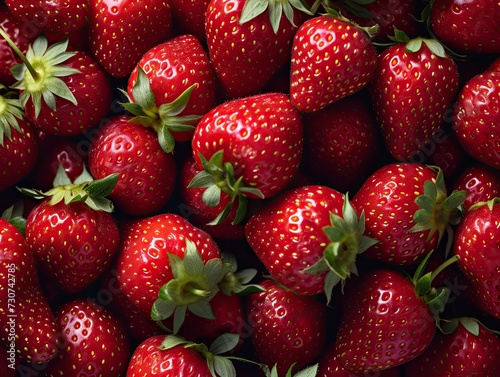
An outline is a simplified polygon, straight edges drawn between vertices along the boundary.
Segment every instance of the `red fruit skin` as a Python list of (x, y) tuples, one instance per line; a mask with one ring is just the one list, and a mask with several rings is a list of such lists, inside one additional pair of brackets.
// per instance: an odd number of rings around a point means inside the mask
[(428, 253), (436, 248), (438, 239), (438, 232), (428, 239), (428, 231), (414, 232), (410, 229), (416, 224), (413, 218), (414, 213), (420, 208), (413, 200), (424, 193), (424, 183), (428, 180), (435, 180), (437, 173), (424, 165), (413, 163), (390, 163), (376, 170), (364, 183), (352, 199), (351, 203), (359, 215), (363, 209), (365, 213), (365, 235), (380, 241), (363, 253), (363, 257), (373, 258), (388, 263), (399, 265), (408, 265), (417, 263), (423, 259)]
[(52, 279), (63, 291), (70, 293), (80, 292), (97, 279), (111, 263), (113, 258), (117, 251), (120, 237), (118, 228), (111, 214), (106, 212), (93, 210), (83, 202), (74, 202), (66, 205), (63, 201), (51, 206), (47, 199), (37, 205), (30, 213), (26, 222), (26, 238), (29, 245), (34, 251), (38, 265), (45, 275)]
[(482, 310), (496, 318), (500, 318), (500, 298), (498, 294), (500, 287), (500, 204), (495, 203), (490, 210), (489, 205), (482, 205), (477, 208), (468, 211), (458, 226), (455, 233), (454, 240), (454, 253), (460, 257), (457, 263), (467, 278), (471, 283), (475, 291)]
[(21, 361), (37, 364), (47, 363), (55, 357), (59, 350), (57, 325), (48, 303), (41, 290), (33, 254), (23, 235), (11, 224), (7, 220), (0, 218), (0, 321), (1, 325), (0, 342), (8, 349), (4, 358), (11, 357), (11, 352)]
[(471, 156), (477, 160), (498, 169), (500, 168), (500, 128), (498, 120), (500, 116), (500, 72), (493, 71), (477, 75), (467, 82), (467, 83), (461, 90), (455, 103), (454, 121), (453, 128), (463, 149)]
[(418, 52), (407, 52), (406, 47), (407, 43), (398, 43), (386, 49), (379, 55), (370, 90), (374, 110), (385, 140), (386, 147), (394, 159), (401, 161), (411, 161), (425, 149), (425, 143), (431, 142), (433, 136), (443, 124), (445, 114), (450, 108), (458, 90), (459, 79), (457, 66), (451, 58), (437, 57), (424, 42)]
[(346, 285), (345, 295), (347, 299), (343, 302), (341, 322), (339, 326), (336, 341), (335, 357), (344, 368), (352, 373), (371, 373), (381, 371), (401, 365), (413, 359), (422, 353), (429, 345), (435, 333), (435, 321), (433, 315), (421, 298), (417, 296), (413, 283), (404, 275), (391, 269), (377, 269), (363, 275)]
[(248, 323), (250, 327), (250, 336), (253, 346), (254, 357), (260, 362), (272, 366), (277, 364), (278, 375), (285, 375), (290, 366), (296, 362), (294, 370), (299, 370), (311, 364), (319, 356), (326, 342), (327, 316), (326, 306), (321, 302), (310, 296), (299, 295), (282, 287), (272, 280), (264, 280), (260, 284), (266, 291), (248, 295), (247, 310)]
[(444, 334), (437, 332), (435, 338), (427, 349), (419, 356), (410, 362), (404, 365), (403, 369), (405, 377), (415, 377), (425, 375), (429, 377), (468, 377), (472, 376), (493, 377), (498, 375), (500, 355), (500, 341), (498, 336), (481, 326), (479, 326), (479, 335), (477, 336), (471, 333), (459, 322), (458, 328), (452, 334)]
[(147, 339), (140, 344), (134, 351), (127, 370), (126, 377), (151, 377), (160, 375), (163, 377), (206, 377), (211, 376), (207, 363), (195, 349), (179, 345), (167, 350), (161, 350), (159, 347), (165, 339), (165, 335), (159, 335)]
[(39, 155), (39, 141), (35, 127), (25, 119), (17, 121), (22, 132), (16, 130), (11, 127), (11, 141), (5, 134), (3, 138), (3, 144), (0, 144), (0, 176), (0, 193), (19, 182), (30, 174), (35, 166)]
[(120, 210), (128, 215), (139, 216), (151, 215), (164, 207), (171, 198), (176, 183), (177, 167), (172, 155), (166, 153), (162, 150), (155, 132), (141, 125), (130, 122), (131, 116), (116, 116), (109, 119), (108, 123), (99, 129), (92, 140), (89, 151), (88, 161), (91, 174), (97, 179), (103, 178), (114, 173), (119, 173), (118, 182), (109, 197)]
[(462, 173), (456, 180), (453, 185), (453, 190), (466, 190), (466, 197), (464, 201), (465, 210), (469, 210), (471, 206), (479, 202), (485, 202), (500, 196), (500, 176), (497, 170), (486, 165), (476, 164), (465, 169)]
[(173, 276), (168, 258), (168, 252), (176, 255), (183, 259), (186, 245), (186, 237), (194, 243), (205, 263), (210, 259), (221, 257), (219, 248), (213, 239), (205, 232), (191, 224), (185, 219), (178, 215), (170, 213), (165, 213), (159, 215), (135, 220), (124, 229), (122, 236), (122, 244), (116, 262), (117, 277), (120, 287), (129, 300), (139, 307), (144, 312), (150, 315), (153, 304), (158, 297), (158, 293), (161, 287), (173, 278)]
[(168, 39), (172, 28), (172, 18), (169, 1), (160, 0), (119, 0), (111, 2), (107, 0), (90, 0), (91, 13), (89, 24), (89, 34), (90, 48), (96, 59), (112, 77), (122, 78), (128, 76), (145, 52)]
[(77, 106), (67, 100), (56, 96), (56, 110), (50, 109), (43, 100), (40, 113), (36, 118), (34, 107), (31, 97), (25, 106), (26, 118), (40, 130), (46, 133), (61, 136), (72, 136), (82, 134), (97, 126), (100, 121), (108, 114), (112, 100), (112, 88), (110, 79), (101, 66), (89, 55), (82, 51), (77, 51), (75, 55), (65, 62), (65, 66), (79, 70), (81, 72), (60, 78), (67, 85), (77, 101)]
[(206, 45), (205, 22), (205, 16), (210, 0), (170, 0), (170, 3), (172, 15), (172, 20), (174, 25), (173, 29), (176, 30), (179, 35), (186, 34), (194, 35), (202, 44)]
[(348, 96), (364, 88), (370, 81), (374, 71), (377, 58), (377, 53), (368, 35), (355, 26), (330, 16), (318, 16), (304, 22), (299, 28), (295, 34), (292, 47), (290, 89), (290, 98), (293, 105), (302, 112), (311, 112), (319, 110), (340, 99)]
[(47, 377), (66, 376), (72, 375), (94, 377), (116, 377), (125, 376), (129, 359), (132, 352), (131, 345), (126, 332), (116, 316), (100, 305), (84, 299), (76, 299), (65, 304), (58, 311), (57, 320), (61, 332), (63, 345), (58, 355), (47, 367), (46, 373)]
[(430, 25), (432, 30), (439, 40), (443, 42), (447, 47), (457, 52), (500, 53), (500, 27), (497, 21), (500, 17), (500, 5), (496, 2), (492, 0), (482, 0), (471, 2), (464, 2), (460, 0), (438, 0), (433, 3), (430, 15)]
[(324, 226), (330, 225), (330, 213), (341, 216), (344, 200), (343, 195), (339, 192), (326, 186), (312, 185), (287, 191), (279, 196), (252, 216), (248, 221), (245, 228), (247, 241), (270, 274), (276, 281), (299, 294), (308, 295), (315, 295), (324, 291), (325, 272), (316, 275), (304, 273), (304, 269), (313, 265), (323, 256), (325, 248), (330, 242), (323, 230)]
[[(201, 119), (195, 130), (192, 141), (193, 156), (197, 161), (200, 169), (203, 168), (198, 154), (202, 155), (208, 160), (217, 152), (223, 149), (223, 161), (231, 163), (234, 169), (235, 180), (242, 177), (243, 184), (248, 187), (253, 187), (259, 189), (265, 198), (272, 197), (286, 188), (297, 172), (301, 161), (303, 144), (303, 134), (302, 121), (300, 115), (292, 106), (287, 96), (281, 93), (265, 93), (257, 95), (233, 100), (221, 104), (210, 111)], [(247, 197), (257, 197), (250, 193)]]

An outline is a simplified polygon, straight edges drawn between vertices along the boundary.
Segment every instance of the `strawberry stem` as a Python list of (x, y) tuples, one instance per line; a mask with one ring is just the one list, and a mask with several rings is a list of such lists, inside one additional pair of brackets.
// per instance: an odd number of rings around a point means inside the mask
[(40, 75), (38, 73), (33, 67), (29, 61), (19, 48), (16, 45), (8, 35), (3, 29), (4, 28), (0, 28), (0, 34), (7, 42), (24, 64), (28, 70), (35, 81), (37, 81), (40, 79)]

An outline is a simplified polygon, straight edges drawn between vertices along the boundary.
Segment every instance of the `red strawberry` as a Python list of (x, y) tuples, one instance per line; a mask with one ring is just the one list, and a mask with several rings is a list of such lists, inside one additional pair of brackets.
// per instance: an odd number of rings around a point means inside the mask
[(195, 36), (200, 42), (204, 44), (206, 43), (205, 25), (205, 16), (210, 0), (170, 0), (170, 3), (172, 15), (172, 19), (174, 26), (174, 30), (177, 30), (179, 34), (190, 34)]
[(500, 247), (500, 208), (499, 199), (495, 198), (487, 202), (477, 203), (468, 210), (456, 230), (454, 241), (454, 253), (460, 257), (458, 264), (473, 287), (482, 309), (495, 318), (500, 318), (500, 300), (497, 292), (500, 288), (500, 277), (498, 273), (500, 266), (500, 259), (498, 251)]
[(380, 168), (369, 177), (352, 199), (353, 206), (359, 211), (364, 210), (366, 218), (366, 235), (380, 241), (364, 252), (364, 256), (399, 265), (407, 265), (417, 263), (423, 259), (427, 254), (436, 248), (444, 233), (459, 221), (461, 216), (460, 207), (465, 197), (465, 192), (457, 191), (448, 196), (442, 172), (420, 164), (412, 163), (390, 163)]
[(500, 72), (491, 71), (476, 76), (469, 80), (461, 90), (455, 103), (454, 123), (453, 128), (457, 135), (460, 143), (464, 150), (471, 156), (479, 161), (496, 168), (500, 168), (500, 147), (497, 141), (500, 136), (500, 128), (498, 124), (498, 119), (500, 115)]
[(209, 59), (201, 43), (193, 35), (181, 35), (154, 47), (143, 55), (141, 59), (130, 75), (127, 91), (131, 103), (123, 104), (127, 110), (136, 115), (133, 121), (151, 127), (158, 132), (159, 139), (163, 149), (167, 152), (173, 152), (174, 141), (185, 141), (191, 139), (194, 127), (201, 117), (216, 105), (216, 79)]
[(364, 88), (370, 81), (375, 68), (377, 54), (370, 37), (371, 30), (363, 30), (330, 9), (328, 14), (318, 16), (308, 20), (300, 26), (293, 40), (291, 63), (290, 96), (292, 104), (299, 110), (305, 112), (311, 112), (319, 110), (340, 99), (348, 96)]
[(46, 192), (34, 190), (22, 189), (22, 192), (33, 197), (44, 200), (31, 211), (26, 222), (26, 236), (28, 243), (33, 250), (42, 272), (58, 285), (63, 291), (71, 293), (80, 292), (96, 279), (111, 263), (112, 259), (118, 248), (120, 235), (115, 221), (110, 212), (113, 208), (111, 202), (104, 197), (113, 189), (118, 175), (111, 175), (95, 182), (86, 170), (72, 183), (61, 167), (55, 180), (56, 187)]
[(299, 295), (279, 285), (271, 280), (264, 280), (259, 284), (264, 288), (264, 292), (254, 293), (248, 297), (247, 312), (250, 334), (256, 361), (270, 366), (276, 364), (279, 375), (284, 375), (289, 368), (295, 363), (295, 367), (299, 369), (309, 365), (319, 356), (326, 342), (327, 314), (326, 305), (312, 297)]
[[(1, 342), (9, 351), (8, 355), (26, 362), (36, 364), (46, 363), (55, 357), (59, 350), (58, 331), (54, 316), (40, 287), (33, 253), (21, 232), (4, 218), (0, 218), (0, 264), (2, 269), (0, 273), (0, 313), (1, 331), (0, 338)], [(10, 362), (16, 364), (15, 360)]]
[(110, 3), (106, 0), (90, 0), (91, 14), (88, 27), (89, 33), (90, 48), (96, 59), (111, 76), (118, 77), (127, 77), (145, 52), (158, 44), (167, 40), (170, 35), (172, 26), (171, 12), (169, 2), (162, 0), (118, 0)]
[(39, 0), (6, 0), (5, 3), (9, 9), (17, 18), (23, 22), (28, 22), (34, 25), (41, 30), (62, 34), (68, 34), (74, 31), (82, 29), (88, 21), (90, 16), (89, 0), (67, 0), (54, 2)]
[(248, 97), (232, 100), (219, 105), (206, 114), (197, 125), (192, 141), (193, 154), (203, 172), (196, 176), (189, 187), (205, 187), (204, 200), (207, 205), (214, 207), (218, 204), (222, 192), (231, 195), (231, 201), (215, 224), (227, 217), (233, 203), (238, 199), (238, 211), (234, 223), (241, 222), (246, 211), (246, 198), (266, 198), (274, 196), (288, 186), (297, 172), (302, 155), (303, 137), (302, 122), (299, 114), (292, 106), (288, 97), (280, 93), (266, 93)]
[(417, 155), (443, 123), (445, 114), (450, 107), (458, 89), (458, 70), (453, 60), (446, 55), (442, 46), (436, 40), (420, 38), (410, 40), (403, 32), (396, 31), (395, 39), (397, 43), (383, 51), (379, 56), (377, 65), (370, 88), (375, 113), (383, 133), (387, 149), (394, 158), (401, 161), (411, 160)]
[(500, 342), (499, 337), (472, 318), (458, 318), (442, 325), (446, 328), (445, 333), (437, 333), (431, 344), (421, 355), (404, 366), (404, 377), (415, 377), (425, 375), (429, 377), (440, 377), (444, 376), (465, 377), (473, 376), (492, 377), (497, 376), (500, 365)]
[(310, 13), (302, 2), (286, 0), (277, 3), (273, 1), (219, 0), (211, 0), (206, 13), (206, 36), (210, 58), (225, 93), (230, 98), (244, 97), (257, 94), (278, 71), (282, 67), (290, 60), (292, 41), (297, 28), (305, 19), (306, 13)]
[(100, 128), (92, 140), (88, 156), (89, 168), (93, 176), (99, 179), (115, 173), (119, 174), (119, 179), (110, 197), (121, 211), (131, 215), (140, 216), (153, 214), (165, 206), (170, 199), (176, 182), (177, 167), (172, 155), (165, 153), (162, 149), (154, 132), (141, 125), (130, 122), (133, 117), (125, 116), (114, 116), (108, 120), (107, 124)]
[(497, 169), (481, 164), (475, 164), (465, 169), (454, 183), (453, 188), (457, 190), (462, 190), (466, 191), (466, 196), (464, 202), (465, 210), (468, 210), (470, 207), (479, 202), (486, 202), (500, 196), (500, 176)]
[(57, 357), (50, 362), (45, 372), (47, 377), (66, 376), (72, 375), (81, 376), (117, 377), (124, 376), (131, 353), (131, 345), (125, 330), (116, 316), (100, 305), (83, 299), (76, 299), (61, 306), (57, 316), (57, 322), (61, 331), (63, 347)]
[(429, 20), (433, 33), (449, 48), (455, 51), (462, 52), (500, 53), (500, 27), (497, 21), (500, 17), (500, 6), (497, 1), (489, 0), (477, 0), (471, 3), (458, 0), (433, 0), (431, 6)]

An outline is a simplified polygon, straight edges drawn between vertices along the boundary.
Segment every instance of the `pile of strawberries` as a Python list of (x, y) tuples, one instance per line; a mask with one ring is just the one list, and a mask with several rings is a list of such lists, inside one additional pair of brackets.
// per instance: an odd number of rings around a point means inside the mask
[(2, 376), (197, 377), (264, 376), (268, 377), (399, 376), (496, 376), (500, 367), (500, 26), (499, 1), (417, 0), (78, 0), (57, 1), (7, 0), (0, 2), (0, 300), (0, 369)]

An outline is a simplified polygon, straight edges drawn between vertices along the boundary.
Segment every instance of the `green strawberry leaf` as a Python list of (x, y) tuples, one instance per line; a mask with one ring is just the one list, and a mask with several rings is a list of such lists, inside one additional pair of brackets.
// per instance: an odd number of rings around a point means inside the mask
[(217, 337), (212, 343), (209, 348), (209, 352), (215, 355), (221, 355), (229, 352), (235, 348), (238, 344), (240, 340), (240, 336), (236, 334), (229, 333), (225, 333)]
[(13, 129), (21, 133), (23, 132), (18, 121), (23, 119), (25, 114), (24, 113), (23, 107), (18, 97), (17, 92), (8, 90), (4, 85), (0, 83), (0, 146), (4, 146), (4, 137), (11, 141), (12, 141), (12, 129)]

